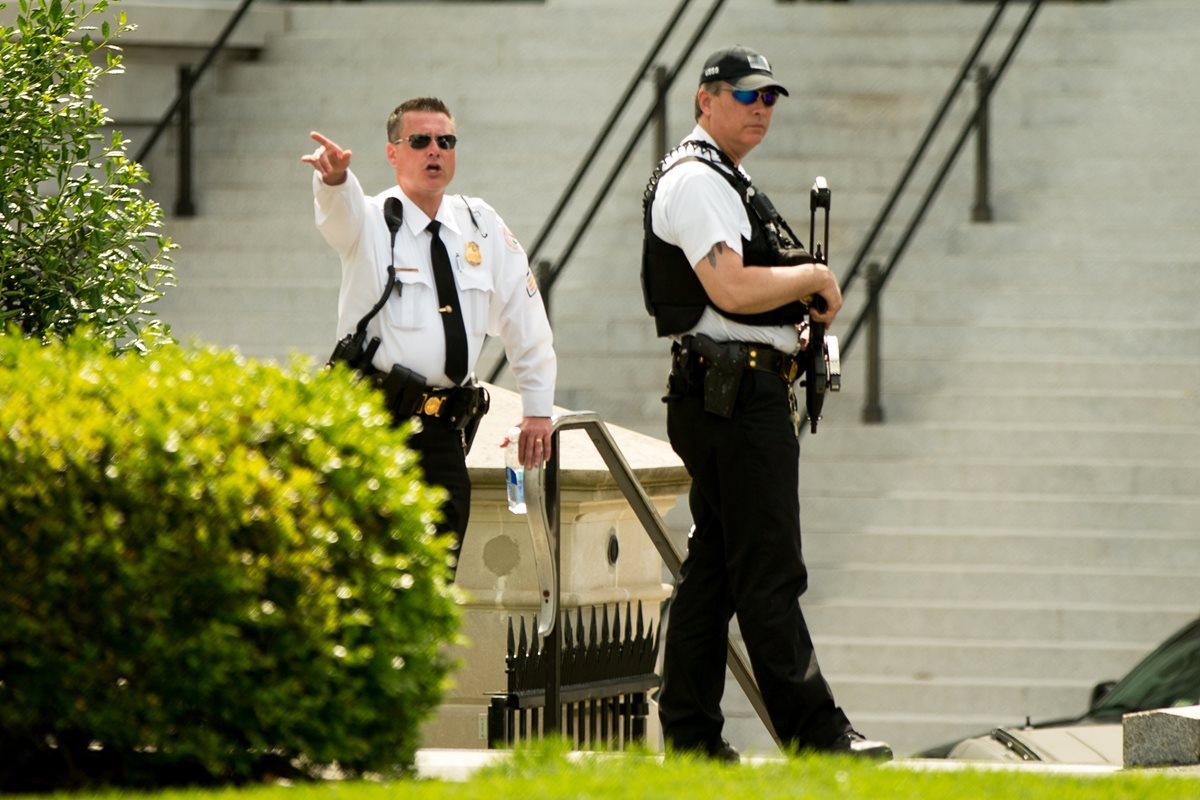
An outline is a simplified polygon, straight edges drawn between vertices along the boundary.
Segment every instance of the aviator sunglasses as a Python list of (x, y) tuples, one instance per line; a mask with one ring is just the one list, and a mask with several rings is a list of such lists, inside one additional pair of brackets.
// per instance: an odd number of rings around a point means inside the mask
[(764, 106), (769, 107), (773, 106), (781, 95), (778, 91), (769, 89), (761, 90), (742, 90), (730, 89), (730, 92), (734, 99), (740, 104), (748, 106), (753, 104), (760, 96)]
[(391, 142), (396, 145), (406, 141), (413, 150), (422, 150), (428, 147), (435, 139), (440, 150), (455, 150), (457, 139), (456, 135), (450, 134), (440, 135), (434, 136), (430, 134), (414, 134), (407, 137), (401, 137)]

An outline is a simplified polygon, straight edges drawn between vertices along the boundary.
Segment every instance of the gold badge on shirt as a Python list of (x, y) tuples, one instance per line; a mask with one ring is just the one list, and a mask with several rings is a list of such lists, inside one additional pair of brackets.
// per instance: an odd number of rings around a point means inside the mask
[(465, 248), (465, 260), (472, 266), (478, 266), (483, 262), (479, 245), (473, 241), (468, 241)]

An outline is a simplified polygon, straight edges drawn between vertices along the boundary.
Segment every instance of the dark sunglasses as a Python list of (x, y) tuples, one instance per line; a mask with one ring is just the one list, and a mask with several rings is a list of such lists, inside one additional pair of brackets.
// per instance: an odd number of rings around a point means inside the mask
[(401, 137), (391, 142), (394, 144), (399, 144), (406, 141), (413, 150), (422, 150), (428, 147), (435, 139), (440, 150), (454, 150), (457, 142), (457, 138), (454, 134), (439, 135), (435, 136), (428, 134), (414, 134), (407, 137)]
[(776, 103), (780, 96), (778, 91), (768, 89), (764, 90), (737, 90), (731, 89), (730, 92), (734, 99), (740, 104), (748, 106), (753, 104), (760, 96), (765, 107), (771, 107)]

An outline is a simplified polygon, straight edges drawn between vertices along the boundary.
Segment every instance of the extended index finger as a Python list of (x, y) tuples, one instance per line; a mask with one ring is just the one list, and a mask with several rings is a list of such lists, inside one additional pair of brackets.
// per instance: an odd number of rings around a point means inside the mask
[(312, 131), (310, 135), (312, 139), (327, 149), (340, 154), (342, 152), (340, 147), (330, 139), (317, 131)]

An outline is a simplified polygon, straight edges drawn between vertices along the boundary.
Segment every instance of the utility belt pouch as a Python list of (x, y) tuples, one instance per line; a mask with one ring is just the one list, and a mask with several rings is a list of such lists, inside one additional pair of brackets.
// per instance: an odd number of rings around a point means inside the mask
[(484, 387), (475, 383), (456, 389), (447, 401), (446, 421), (451, 428), (462, 432), (465, 453), (469, 453), (482, 418), (490, 408), (490, 395)]
[(396, 421), (407, 419), (416, 414), (420, 407), (421, 401), (426, 389), (426, 382), (424, 376), (396, 363), (381, 381), (381, 388), (384, 394), (386, 407)]
[(704, 409), (708, 412), (729, 419), (733, 414), (745, 368), (745, 357), (740, 346), (718, 343), (703, 334), (692, 336), (690, 347), (693, 353), (702, 359), (705, 368), (703, 380)]

